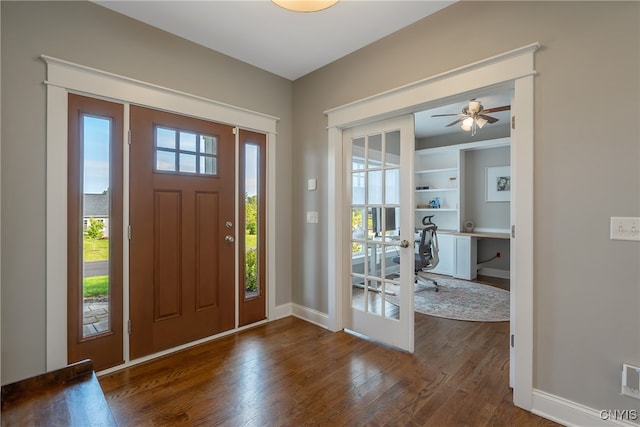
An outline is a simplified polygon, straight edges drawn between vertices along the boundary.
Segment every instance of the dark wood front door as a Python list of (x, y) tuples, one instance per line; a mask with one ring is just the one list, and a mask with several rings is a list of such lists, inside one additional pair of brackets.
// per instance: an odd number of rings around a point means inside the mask
[(233, 127), (135, 106), (131, 106), (130, 207), (131, 236), (130, 241), (130, 355), (133, 359), (232, 329), (235, 322), (235, 249), (234, 198), (235, 156)]

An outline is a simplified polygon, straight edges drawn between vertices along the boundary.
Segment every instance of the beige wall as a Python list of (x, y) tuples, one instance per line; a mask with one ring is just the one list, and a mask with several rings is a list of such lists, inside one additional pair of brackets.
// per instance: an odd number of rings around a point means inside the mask
[[(299, 207), (293, 214), (294, 257), (293, 262), (293, 302), (327, 313), (327, 209), (327, 139), (325, 110), (539, 41), (542, 47), (536, 54), (535, 103), (534, 286), (534, 388), (598, 409), (639, 408), (638, 401), (620, 395), (620, 371), (622, 362), (640, 364), (640, 243), (609, 240), (609, 216), (640, 216), (640, 137), (638, 124), (640, 59), (640, 4), (636, 2), (469, 2), (465, 0), (294, 82), (294, 163), (293, 206)], [(319, 210), (320, 224), (305, 224), (304, 211)], [(306, 178), (318, 177), (318, 192), (305, 191)]]
[(291, 101), (292, 85), (289, 81), (145, 25), (88, 2), (2, 2), (2, 123), (2, 231), (2, 384), (42, 372), (45, 368), (45, 129), (45, 64), (37, 58), (43, 54), (197, 95), (274, 116), (279, 117), (277, 143), (278, 168), (276, 172), (277, 246), (279, 255), (276, 268), (277, 304), (289, 303), (291, 299), (290, 237), (291, 207), (291, 139), (292, 124)]
[[(327, 139), (325, 110), (535, 42), (543, 46), (536, 55), (535, 110), (535, 262), (534, 285), (535, 328), (534, 387), (597, 409), (636, 408), (639, 402), (619, 395), (621, 362), (640, 364), (640, 244), (608, 240), (608, 217), (640, 215), (640, 138), (638, 124), (640, 57), (639, 4), (603, 2), (461, 2), (292, 83), (88, 3), (15, 3), (2, 1), (2, 124), (1, 191), (2, 375), (3, 383), (45, 370), (45, 255), (44, 250), (45, 166), (45, 66), (37, 58), (42, 53), (280, 117), (277, 148), (278, 262), (277, 269), (278, 303), (294, 302), (327, 313), (327, 203)], [(320, 224), (305, 224), (305, 211), (319, 211)], [(307, 192), (306, 179), (318, 177), (318, 191)]]

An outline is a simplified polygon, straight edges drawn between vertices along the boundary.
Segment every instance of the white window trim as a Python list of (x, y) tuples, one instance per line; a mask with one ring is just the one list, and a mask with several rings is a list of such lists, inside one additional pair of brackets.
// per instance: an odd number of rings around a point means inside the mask
[(534, 55), (540, 46), (537, 42), (529, 45), (407, 85), (326, 111), (328, 118), (328, 204), (335, 207), (328, 214), (327, 230), (335, 230), (328, 237), (327, 255), (329, 276), (328, 291), (329, 306), (328, 321), (329, 329), (335, 331), (343, 329), (343, 301), (341, 288), (344, 278), (343, 229), (348, 230), (347, 224), (343, 224), (342, 214), (344, 207), (342, 192), (344, 180), (342, 138), (343, 130), (354, 126), (420, 111), (429, 106), (468, 94), (499, 88), (514, 89), (513, 115), (518, 115), (518, 129), (512, 131), (512, 141), (511, 160), (517, 175), (514, 180), (516, 199), (512, 205), (512, 226), (517, 225), (517, 243), (512, 260), (517, 268), (511, 272), (513, 283), (517, 283), (517, 290), (512, 290), (515, 315), (511, 323), (512, 332), (517, 337), (514, 352), (515, 373), (514, 378), (514, 404), (528, 410), (532, 408), (533, 384), (533, 249), (534, 245), (533, 222), (533, 151), (534, 77), (536, 73), (534, 66)]
[[(129, 105), (134, 104), (217, 122), (265, 133), (267, 137), (267, 289), (268, 296), (267, 316), (270, 321), (276, 313), (275, 276), (275, 217), (275, 201), (276, 141), (276, 126), (279, 118), (222, 103), (201, 97), (84, 66), (48, 56), (41, 55), (47, 67), (47, 79), (46, 168), (46, 367), (48, 371), (67, 366), (67, 175), (68, 93), (76, 93), (124, 104), (124, 130), (123, 141), (127, 144), (129, 124)], [(124, 190), (123, 223), (128, 225), (129, 169), (129, 154), (124, 150)], [(135, 363), (209, 340), (234, 331), (223, 333), (137, 360)], [(119, 369), (130, 365), (128, 335), (124, 332), (124, 359), (126, 363), (115, 368)], [(123, 249), (124, 272), (128, 271), (129, 253), (127, 243)], [(123, 302), (124, 324), (127, 324), (129, 308), (126, 296)], [(128, 295), (128, 274), (123, 277), (124, 296)], [(129, 242), (125, 231), (124, 241)]]

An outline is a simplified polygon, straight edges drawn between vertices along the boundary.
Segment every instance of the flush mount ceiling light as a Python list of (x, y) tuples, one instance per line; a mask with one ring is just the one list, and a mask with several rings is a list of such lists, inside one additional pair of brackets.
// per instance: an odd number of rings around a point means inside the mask
[(461, 114), (443, 114), (433, 115), (430, 117), (458, 116), (459, 118), (445, 126), (448, 127), (461, 122), (462, 122), (461, 128), (465, 131), (472, 131), (472, 136), (476, 134), (478, 128), (482, 128), (486, 123), (496, 123), (499, 119), (487, 115), (485, 114), (510, 110), (510, 105), (507, 105), (488, 109), (484, 109), (480, 101), (476, 101), (475, 98), (470, 100), (468, 105), (463, 108)]
[(328, 8), (336, 4), (340, 0), (272, 0), (272, 2), (281, 7), (292, 11), (299, 12), (315, 12), (323, 10)]

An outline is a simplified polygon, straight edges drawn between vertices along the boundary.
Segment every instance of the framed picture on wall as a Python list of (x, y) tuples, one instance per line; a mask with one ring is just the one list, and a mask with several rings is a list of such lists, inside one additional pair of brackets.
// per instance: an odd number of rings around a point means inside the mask
[(498, 167), (486, 167), (486, 202), (510, 202), (511, 182), (510, 166), (500, 166)]

